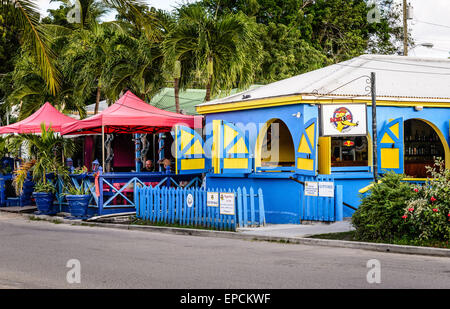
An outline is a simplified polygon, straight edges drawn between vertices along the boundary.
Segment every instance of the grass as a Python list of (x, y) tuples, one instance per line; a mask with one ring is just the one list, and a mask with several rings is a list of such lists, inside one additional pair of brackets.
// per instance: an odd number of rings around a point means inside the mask
[(35, 216), (30, 216), (29, 219), (31, 221), (45, 221), (56, 224), (60, 224), (63, 223), (61, 220), (57, 219), (53, 219), (53, 220), (42, 218)]
[(355, 231), (350, 231), (348, 232), (333, 233), (325, 234), (314, 235), (307, 237), (309, 238), (328, 239), (335, 240), (358, 241), (362, 241), (366, 242), (391, 244), (427, 247), (441, 248), (450, 249), (450, 245), (448, 241), (438, 240), (430, 240), (408, 239), (407, 238), (397, 239), (392, 241), (388, 241), (384, 240), (376, 241), (360, 240), (355, 238)]
[(200, 226), (188, 225), (181, 225), (178, 223), (170, 224), (172, 223), (158, 222), (154, 222), (146, 220), (144, 220), (136, 218), (131, 223), (131, 225), (136, 225), (155, 226), (169, 227), (182, 228), (192, 229), (211, 230), (216, 230), (216, 229), (209, 227)]

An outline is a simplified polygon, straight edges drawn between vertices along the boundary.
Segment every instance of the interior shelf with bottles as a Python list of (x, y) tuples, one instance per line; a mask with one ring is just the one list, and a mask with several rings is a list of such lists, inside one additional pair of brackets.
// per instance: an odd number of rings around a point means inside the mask
[(413, 119), (405, 121), (404, 151), (405, 173), (409, 176), (420, 178), (427, 178), (426, 166), (433, 166), (436, 159), (439, 158), (444, 158), (444, 149), (439, 137), (432, 127), (425, 122), (420, 120)]

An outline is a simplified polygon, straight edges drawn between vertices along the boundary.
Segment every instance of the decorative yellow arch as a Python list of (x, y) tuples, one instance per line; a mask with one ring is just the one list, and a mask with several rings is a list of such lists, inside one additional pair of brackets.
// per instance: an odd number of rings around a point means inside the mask
[[(290, 135), (293, 145), (295, 145), (292, 135), (287, 126), (285, 122), (278, 118), (273, 118), (269, 120), (261, 127), (261, 128), (256, 140), (254, 153), (255, 155), (255, 167), (257, 168), (262, 166), (261, 161), (262, 163), (262, 146), (264, 142), (264, 139), (268, 129), (273, 122), (279, 121), (285, 125)], [(294, 154), (294, 158), (295, 156), (295, 148), (293, 148)]]

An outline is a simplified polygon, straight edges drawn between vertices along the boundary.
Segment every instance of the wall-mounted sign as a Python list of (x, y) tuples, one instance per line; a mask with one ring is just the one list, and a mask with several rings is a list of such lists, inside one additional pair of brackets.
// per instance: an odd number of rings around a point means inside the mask
[(322, 197), (334, 197), (334, 183), (332, 182), (319, 182), (319, 186), (318, 184), (319, 190), (319, 196)]
[(305, 184), (305, 196), (318, 196), (318, 184), (319, 183), (315, 182), (306, 181)]
[(227, 193), (221, 192), (220, 195), (220, 214), (225, 215), (234, 215), (235, 213), (235, 194), (233, 193)]
[(207, 206), (212, 207), (218, 207), (219, 205), (219, 193), (217, 192), (207, 192)]
[(320, 106), (320, 136), (358, 136), (367, 135), (367, 108), (366, 104), (326, 104)]

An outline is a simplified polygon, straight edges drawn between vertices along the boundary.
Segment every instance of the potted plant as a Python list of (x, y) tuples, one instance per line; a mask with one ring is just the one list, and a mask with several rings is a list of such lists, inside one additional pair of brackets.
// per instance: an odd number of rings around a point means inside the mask
[[(14, 141), (16, 145), (28, 145), (30, 149), (29, 153), (34, 157), (31, 164), (24, 166), (16, 178), (16, 187), (21, 190), (27, 175), (29, 171), (32, 171), (32, 177), (36, 184), (33, 196), (35, 197), (38, 211), (42, 213), (50, 213), (54, 211), (50, 209), (56, 190), (50, 178), (56, 179), (59, 177), (68, 178), (68, 171), (64, 164), (63, 156), (68, 157), (72, 155), (75, 150), (75, 145), (71, 139), (66, 139), (54, 132), (49, 126), (48, 130), (42, 122), (40, 136), (33, 134), (23, 134), (16, 137)], [(52, 199), (51, 203), (48, 201)]]
[(93, 185), (89, 186), (85, 185), (84, 181), (82, 181), (81, 186), (77, 187), (70, 183), (66, 188), (66, 193), (63, 193), (66, 197), (69, 207), (70, 212), (73, 217), (87, 217), (89, 202), (91, 197), (90, 192)]
[(49, 180), (43, 181), (41, 180), (35, 184), (34, 188), (34, 192), (32, 194), (35, 199), (36, 205), (40, 214), (45, 214), (49, 215), (51, 214), (55, 214), (56, 212), (53, 207), (53, 204), (55, 196), (56, 190), (53, 184)]
[(14, 187), (17, 195), (20, 200), (20, 205), (31, 205), (31, 199), (32, 193), (34, 189), (34, 183), (32, 179), (31, 172), (36, 162), (35, 160), (30, 160), (32, 161), (27, 161), (22, 163), (17, 170), (14, 171), (13, 182)]

